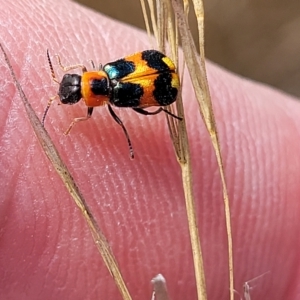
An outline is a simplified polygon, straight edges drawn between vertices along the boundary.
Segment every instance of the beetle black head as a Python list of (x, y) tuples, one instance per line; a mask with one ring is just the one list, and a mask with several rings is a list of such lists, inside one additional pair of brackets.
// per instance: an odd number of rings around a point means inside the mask
[(65, 74), (62, 79), (60, 83), (58, 95), (60, 99), (63, 104), (69, 104), (71, 105), (76, 103), (82, 98), (81, 89), (81, 75), (75, 74)]

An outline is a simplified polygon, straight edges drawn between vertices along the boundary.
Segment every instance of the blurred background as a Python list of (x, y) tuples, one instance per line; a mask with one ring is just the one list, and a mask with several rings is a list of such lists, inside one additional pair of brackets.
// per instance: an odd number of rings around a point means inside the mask
[[(228, 69), (243, 76), (271, 85), (296, 96), (300, 97), (300, 0), (295, 0), (204, 0), (205, 10), (205, 49), (207, 58)], [(111, 17), (140, 28), (145, 28), (139, 0), (76, 0), (81, 3)], [(195, 38), (197, 37), (195, 16), (191, 15), (190, 20), (191, 28)]]

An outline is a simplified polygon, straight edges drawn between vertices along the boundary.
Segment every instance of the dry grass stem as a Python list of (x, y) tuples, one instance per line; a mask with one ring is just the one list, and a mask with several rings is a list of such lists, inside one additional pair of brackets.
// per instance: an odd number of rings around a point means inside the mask
[(153, 286), (153, 292), (152, 299), (150, 300), (167, 300), (171, 299), (169, 298), (167, 289), (166, 282), (165, 278), (160, 274), (156, 275), (151, 281), (151, 282)]
[[(186, 128), (185, 120), (179, 122), (170, 116), (167, 116), (171, 139), (172, 139), (177, 159), (181, 168), (183, 186), (186, 204), (187, 216), (190, 234), (191, 244), (194, 262), (196, 283), (198, 295), (198, 299), (207, 299), (202, 254), (198, 229), (195, 205), (193, 193), (192, 172), (188, 140)], [(166, 41), (168, 41), (168, 49), (171, 55), (169, 55), (178, 66), (178, 42), (177, 19), (172, 12), (173, 11), (171, 2), (168, 0), (157, 1), (157, 26), (152, 23), (152, 28), (157, 27), (158, 31), (157, 41), (159, 50), (166, 53)], [(178, 96), (176, 103), (177, 112), (180, 117), (184, 117), (184, 111), (181, 96)], [(173, 112), (172, 106), (170, 109)]]
[[(187, 15), (190, 8), (188, 0), (165, 0), (161, 1), (157, 1), (157, 26), (152, 21), (156, 18), (151, 18), (153, 28), (158, 28), (153, 34), (156, 36), (159, 50), (166, 52), (165, 45), (166, 39), (170, 48), (171, 58), (178, 63), (178, 35), (177, 30), (179, 30), (183, 52), (189, 73), (190, 73), (192, 82), (199, 106), (199, 110), (210, 136), (216, 156), (220, 172), (223, 192), (224, 208), (226, 220), (226, 226), (228, 238), (228, 248), (229, 282), (230, 300), (234, 299), (233, 257), (230, 210), (227, 188), (217, 129), (212, 106), (207, 79), (205, 62), (204, 43), (204, 15), (203, 2), (200, 0), (193, 0), (193, 7), (198, 22), (199, 40), (199, 55), (189, 29)], [(185, 122), (178, 122), (172, 118), (167, 117), (171, 136), (176, 154), (181, 167), (186, 203), (193, 255), (194, 255), (195, 274), (197, 285), (199, 299), (206, 299), (205, 280), (200, 243), (195, 212), (195, 205), (192, 192), (192, 174), (190, 162), (189, 151)], [(176, 103), (178, 116), (184, 116), (183, 108), (181, 99), (179, 96)], [(150, 11), (153, 12), (153, 1), (147, 3), (151, 3)], [(151, 28), (148, 23), (147, 28)], [(147, 17), (145, 21), (147, 24)]]
[(104, 235), (98, 226), (84, 198), (67, 168), (61, 159), (49, 135), (45, 130), (36, 114), (27, 99), (16, 77), (3, 46), (0, 43), (0, 47), (4, 55), (5, 60), (8, 66), (25, 108), (27, 114), (33, 129), (45, 153), (63, 182), (76, 204), (79, 208), (84, 218), (88, 224), (95, 242), (100, 253), (121, 294), (123, 299), (130, 300), (131, 298), (120, 271), (116, 260)]
[(213, 111), (207, 79), (205, 63), (204, 44), (204, 13), (202, 0), (194, 0), (194, 8), (198, 22), (200, 49), (200, 59), (199, 57), (188, 24), (187, 17), (184, 13), (183, 5), (180, 0), (172, 0), (174, 10), (177, 17), (183, 52), (186, 60), (187, 67), (191, 76), (192, 83), (196, 94), (201, 114), (207, 129), (210, 135), (216, 156), (220, 172), (223, 192), (224, 208), (226, 220), (226, 225), (228, 241), (228, 247), (229, 281), (230, 299), (233, 300), (234, 298), (233, 256), (230, 210), (229, 201), (222, 158), (221, 153), (216, 124)]

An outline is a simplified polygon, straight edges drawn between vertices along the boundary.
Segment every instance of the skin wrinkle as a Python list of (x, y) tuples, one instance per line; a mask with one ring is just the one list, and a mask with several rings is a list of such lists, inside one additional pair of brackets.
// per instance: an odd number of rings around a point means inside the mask
[[(1, 89), (1, 97), (3, 101), (1, 101), (0, 114), (0, 127), (1, 139), (7, 139), (7, 137), (5, 138), (5, 135), (4, 135), (7, 124), (9, 120), (8, 116), (11, 111), (11, 106), (14, 104), (10, 102), (8, 98), (4, 97), (5, 91), (5, 90), (10, 91), (8, 90), (13, 90), (13, 85), (6, 82), (5, 83), (3, 89)], [(5, 109), (9, 104), (8, 111)], [(3, 75), (4, 71), (1, 70), (0, 71)], [(3, 150), (1, 149), (0, 149), (1, 152)]]
[[(261, 210), (262, 202), (257, 202), (258, 207), (255, 208), (255, 202), (256, 198), (259, 199), (267, 199), (266, 195), (262, 195), (262, 197), (255, 197), (255, 194), (251, 194), (251, 199), (246, 199), (244, 200), (249, 201), (250, 209), (246, 210), (246, 214), (245, 217), (247, 217), (247, 212), (248, 210), (252, 211), (253, 209), (258, 211), (259, 213)], [(254, 174), (258, 174), (258, 178), (264, 178), (266, 173), (259, 163), (255, 161), (251, 164), (252, 166), (252, 172), (250, 173)], [(257, 148), (256, 155), (253, 155), (252, 161), (262, 153), (264, 155), (264, 148), (261, 148), (261, 142), (254, 139), (253, 140), (250, 144), (251, 148), (255, 151)], [(261, 235), (256, 235), (257, 231), (253, 231), (253, 233), (249, 235), (249, 240), (250, 244), (255, 245), (261, 245), (263, 238)], [(253, 115), (249, 117), (247, 117), (251, 120), (255, 119), (259, 120), (252, 123), (258, 124), (260, 119), (257, 115)], [(264, 191), (261, 187), (262, 181), (258, 180), (258, 185), (259, 183), (258, 189)], [(257, 228), (260, 228), (260, 224), (257, 222), (257, 218), (252, 218), (254, 222), (254, 220), (256, 220), (255, 225), (256, 223)], [(246, 180), (246, 183), (247, 187), (248, 187), (254, 184), (248, 181), (250, 180)], [(257, 136), (257, 132), (253, 135), (249, 135), (249, 137), (251, 136), (252, 137)], [(256, 260), (255, 263), (256, 267), (258, 267)], [(258, 125), (257, 127), (259, 128), (262, 126)], [(245, 195), (249, 194), (249, 192), (248, 191)], [(260, 238), (260, 241), (256, 240)], [(253, 177), (253, 175), (249, 178)], [(252, 104), (252, 102), (249, 103)], [(248, 129), (251, 130), (251, 128)], [(249, 110), (252, 111), (254, 110)], [(260, 173), (263, 172), (262, 174)]]

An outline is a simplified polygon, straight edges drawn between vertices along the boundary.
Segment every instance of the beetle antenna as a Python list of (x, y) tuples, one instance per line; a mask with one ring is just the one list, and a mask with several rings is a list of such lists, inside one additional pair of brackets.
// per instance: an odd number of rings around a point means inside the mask
[[(53, 78), (53, 81), (59, 84), (61, 84), (60, 83), (57, 78), (54, 72), (54, 71), (50, 57), (48, 48), (47, 51), (47, 57), (50, 69), (52, 80)], [(47, 106), (44, 112), (42, 119), (42, 124), (44, 128), (45, 119), (49, 109), (53, 101), (56, 99), (57, 95), (52, 97), (51, 97), (48, 102)]]
[(55, 73), (54, 72), (54, 71), (50, 57), (48, 48), (47, 51), (47, 57), (51, 73), (51, 78), (52, 76), (53, 81), (59, 84), (60, 83), (56, 77)]

